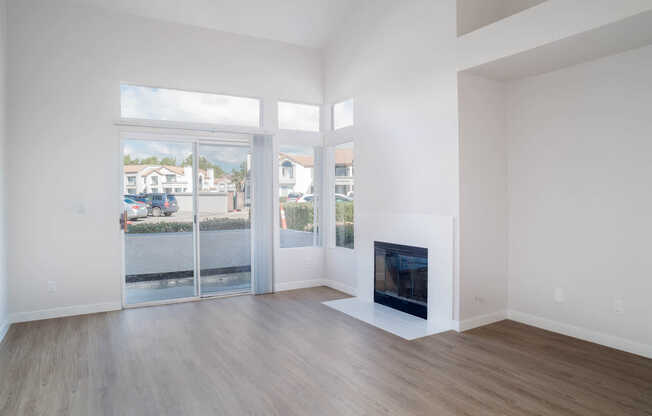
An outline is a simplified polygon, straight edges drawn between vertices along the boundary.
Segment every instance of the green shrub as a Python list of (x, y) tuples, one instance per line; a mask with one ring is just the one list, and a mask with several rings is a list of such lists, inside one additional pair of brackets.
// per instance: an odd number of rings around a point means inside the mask
[(340, 247), (344, 247), (354, 249), (354, 227), (353, 223), (347, 223), (343, 224), (336, 224), (336, 246)]
[(353, 202), (346, 202), (342, 201), (342, 202), (338, 201), (336, 204), (336, 220), (339, 224), (339, 222), (347, 222), (352, 223), (354, 219), (354, 213)]
[(341, 247), (354, 248), (354, 211), (353, 202), (338, 201), (336, 204), (336, 246)]
[(285, 212), (285, 216), (288, 229), (302, 231), (311, 231), (313, 226), (314, 211), (312, 203), (287, 203), (283, 205)]
[[(137, 223), (128, 225), (127, 233), (160, 233), (183, 232), (193, 232), (192, 222), (160, 222), (156, 223)], [(200, 221), (200, 231), (230, 230), (245, 229), (250, 228), (250, 222), (246, 219), (222, 218), (212, 218)]]

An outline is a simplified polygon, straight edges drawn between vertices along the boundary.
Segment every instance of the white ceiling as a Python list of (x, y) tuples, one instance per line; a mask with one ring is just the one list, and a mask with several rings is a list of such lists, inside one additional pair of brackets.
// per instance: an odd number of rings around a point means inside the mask
[(315, 48), (322, 48), (347, 15), (354, 2), (353, 0), (110, 0), (74, 0), (75, 3), (97, 6), (102, 8), (144, 17), (213, 29), (261, 38), (270, 39)]

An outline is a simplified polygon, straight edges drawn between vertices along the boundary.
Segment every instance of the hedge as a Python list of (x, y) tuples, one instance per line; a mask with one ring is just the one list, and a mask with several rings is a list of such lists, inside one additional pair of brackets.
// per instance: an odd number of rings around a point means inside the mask
[[(311, 231), (313, 226), (314, 218), (313, 203), (286, 203), (282, 205), (285, 211), (286, 224), (288, 229), (302, 231)], [(336, 202), (336, 219), (337, 223), (353, 223), (353, 202)]]
[[(192, 222), (160, 222), (158, 223), (137, 223), (128, 225), (127, 233), (157, 233), (180, 232), (191, 232), (193, 229)], [(200, 231), (232, 230), (245, 229), (250, 228), (250, 223), (248, 219), (224, 218), (213, 218), (200, 221)]]
[(336, 224), (336, 246), (340, 247), (344, 247), (354, 249), (354, 227), (353, 223), (347, 223), (343, 224)]
[(287, 203), (283, 205), (285, 213), (287, 228), (292, 230), (305, 231), (310, 231), (312, 230), (314, 214), (312, 203)]
[(336, 220), (338, 223), (342, 222), (349, 223), (353, 223), (354, 213), (354, 209), (353, 202), (345, 202), (336, 202)]

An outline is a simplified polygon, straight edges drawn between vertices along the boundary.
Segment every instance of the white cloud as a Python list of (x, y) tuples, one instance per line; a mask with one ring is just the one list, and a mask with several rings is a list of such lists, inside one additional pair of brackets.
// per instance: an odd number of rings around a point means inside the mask
[(125, 85), (121, 85), (121, 116), (127, 118), (189, 122), (259, 127), (260, 122), (260, 101), (256, 99), (167, 89)]

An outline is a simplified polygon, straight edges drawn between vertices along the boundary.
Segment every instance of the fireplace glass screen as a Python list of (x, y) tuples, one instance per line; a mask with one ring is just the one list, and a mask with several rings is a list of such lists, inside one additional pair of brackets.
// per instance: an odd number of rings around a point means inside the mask
[(375, 258), (375, 268), (374, 301), (410, 314), (427, 319), (428, 273), (428, 252), (426, 248), (408, 246), (382, 242), (374, 242)]

